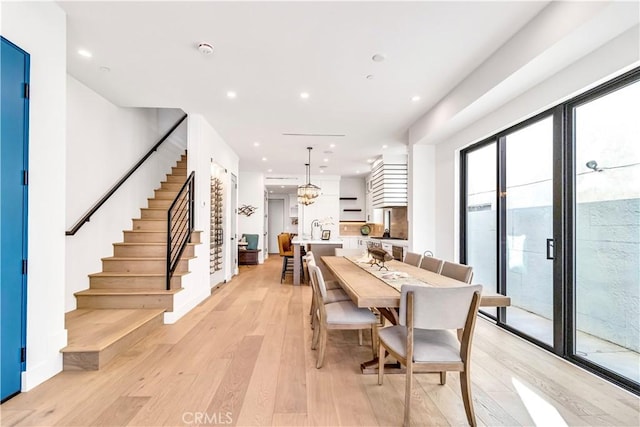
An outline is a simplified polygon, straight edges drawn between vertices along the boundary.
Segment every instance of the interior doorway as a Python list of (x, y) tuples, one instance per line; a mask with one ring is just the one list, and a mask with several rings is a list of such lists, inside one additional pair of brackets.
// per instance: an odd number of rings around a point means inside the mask
[(237, 186), (237, 176), (232, 173), (231, 175), (230, 198), (230, 210), (231, 214), (230, 229), (229, 233), (230, 237), (230, 255), (231, 275), (235, 275), (238, 274), (237, 246), (236, 242), (237, 242), (237, 196), (238, 191)]
[(268, 225), (269, 235), (268, 233), (269, 243), (268, 248), (270, 253), (279, 254), (277, 236), (284, 231), (284, 199), (269, 199), (268, 204)]

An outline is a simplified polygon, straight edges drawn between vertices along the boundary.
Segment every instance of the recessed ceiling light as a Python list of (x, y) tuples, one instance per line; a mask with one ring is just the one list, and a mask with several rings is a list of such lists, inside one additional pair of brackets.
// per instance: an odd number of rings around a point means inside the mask
[(420, 96), (416, 95), (412, 97), (411, 100), (411, 101), (416, 102), (420, 100), (421, 99)]
[(232, 91), (228, 91), (226, 95), (227, 97), (231, 99), (235, 99), (237, 96), (236, 92)]
[(267, 172), (271, 173), (272, 171), (272, 169), (268, 169)]
[(330, 148), (335, 148), (336, 144), (330, 144)]
[(262, 161), (267, 161), (267, 158), (266, 157), (262, 157)]
[(304, 99), (308, 99), (310, 95), (306, 92), (302, 92), (301, 94), (300, 92), (300, 98)]
[(324, 158), (323, 160), (324, 162), (328, 162), (330, 160), (328, 158)]
[(258, 141), (256, 141), (252, 144), (256, 147), (258, 147), (260, 144), (260, 142)]
[(382, 149), (384, 149), (388, 148), (388, 144), (387, 146), (386, 144), (382, 146)]
[(357, 169), (355, 173), (358, 174), (361, 172), (358, 170)]
[(372, 60), (375, 62), (382, 62), (386, 59), (385, 55), (381, 54), (376, 54), (372, 56)]
[(324, 173), (324, 169), (320, 169), (320, 173)]
[(92, 53), (91, 52), (84, 49), (79, 49), (77, 53), (81, 56), (88, 58), (90, 58), (92, 57)]

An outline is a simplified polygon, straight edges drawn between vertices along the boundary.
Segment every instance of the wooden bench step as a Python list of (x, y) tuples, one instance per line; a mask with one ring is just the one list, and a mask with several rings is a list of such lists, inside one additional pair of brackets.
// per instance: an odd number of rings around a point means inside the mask
[(65, 314), (65, 327), (68, 332), (68, 344), (63, 350), (63, 370), (98, 370), (120, 353), (130, 347), (152, 331), (163, 324), (163, 309), (124, 309), (104, 310), (78, 309)]

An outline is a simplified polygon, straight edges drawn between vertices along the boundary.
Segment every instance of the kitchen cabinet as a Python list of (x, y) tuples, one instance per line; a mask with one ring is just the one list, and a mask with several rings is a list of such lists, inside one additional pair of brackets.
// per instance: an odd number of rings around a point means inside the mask
[(358, 237), (356, 236), (341, 236), (343, 248), (348, 249), (357, 249), (358, 247)]
[(293, 218), (297, 218), (298, 216), (298, 208), (297, 195), (295, 194), (290, 194), (289, 197), (289, 217)]
[(365, 194), (365, 210), (366, 214), (365, 217), (365, 221), (369, 223), (379, 224), (383, 223), (383, 209), (374, 208), (373, 203), (373, 194), (371, 190), (371, 175), (369, 175), (366, 180), (367, 184), (366, 186), (367, 190)]
[(369, 238), (366, 238), (362, 237), (357, 239), (357, 248), (360, 249), (367, 249), (368, 247), (367, 242), (368, 244)]

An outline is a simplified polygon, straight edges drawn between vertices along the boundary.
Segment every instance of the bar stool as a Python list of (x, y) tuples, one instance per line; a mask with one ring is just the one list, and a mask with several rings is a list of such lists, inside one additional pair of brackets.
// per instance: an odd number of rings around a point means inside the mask
[[(293, 275), (294, 263), (294, 257), (293, 248), (291, 244), (291, 237), (292, 237), (290, 233), (282, 233), (278, 235), (278, 239), (279, 253), (283, 260), (281, 275), (281, 284), (285, 279), (287, 274), (289, 273)], [(300, 266), (301, 276), (304, 281), (304, 271), (303, 264), (301, 259)], [(305, 252), (301, 245), (301, 257), (304, 256)]]
[(293, 274), (293, 249), (290, 242), (290, 233), (282, 233), (278, 235), (278, 239), (279, 253), (283, 260), (281, 274), (281, 283), (283, 282), (287, 273)]

